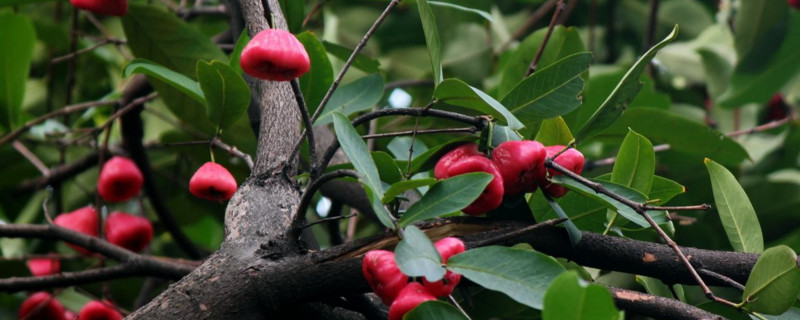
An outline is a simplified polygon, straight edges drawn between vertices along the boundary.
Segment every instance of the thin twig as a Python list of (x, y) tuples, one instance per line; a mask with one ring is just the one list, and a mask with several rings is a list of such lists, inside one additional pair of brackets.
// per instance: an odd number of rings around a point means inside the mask
[(309, 113), (299, 85), (299, 81), (296, 79), (292, 79), (291, 85), (300, 114), (305, 127), (306, 128), (305, 133), (308, 143), (309, 153), (309, 165), (311, 177), (314, 180), (318, 175), (318, 163), (316, 149), (316, 143), (314, 134), (312, 121), (309, 117)]
[(545, 47), (549, 41), (551, 35), (559, 16), (564, 10), (564, 0), (558, 0), (554, 10), (553, 15), (544, 38), (541, 44), (537, 50), (536, 54), (530, 65), (528, 70), (526, 74), (526, 77), (532, 74), (536, 70), (537, 66)]
[(359, 178), (359, 173), (353, 170), (342, 169), (327, 173), (314, 180), (307, 186), (301, 198), (294, 216), (292, 232), (295, 232), (299, 237), (299, 233), (302, 229), (302, 223), (305, 217), (305, 213), (316, 191), (326, 183), (331, 180), (343, 177), (348, 177)]
[[(466, 127), (464, 128), (448, 128), (440, 129), (418, 130), (416, 132), (417, 135), (422, 134), (453, 133), (476, 133), (478, 130), (473, 127)], [(411, 135), (416, 131), (410, 130), (409, 131), (405, 131), (385, 133), (371, 134), (361, 136), (362, 139), (372, 139)]]
[(537, 23), (549, 12), (556, 3), (557, 0), (549, 0), (543, 4), (535, 11), (531, 15), (521, 27), (514, 32), (509, 40), (500, 47), (499, 52), (503, 52), (516, 40), (520, 38), (524, 35)]
[(725, 283), (730, 287), (739, 291), (743, 293), (745, 286), (727, 276), (721, 274), (704, 268), (701, 268), (697, 271), (704, 276), (716, 279), (717, 281)]
[(238, 149), (234, 146), (231, 146), (225, 143), (218, 138), (216, 138), (211, 141), (211, 145), (220, 149), (228, 151), (232, 155), (237, 157), (243, 160), (246, 164), (251, 171), (254, 166), (254, 162), (249, 154), (245, 153)]
[(104, 39), (104, 40), (92, 46), (61, 56), (54, 58), (49, 62), (52, 64), (57, 64), (74, 58), (81, 54), (86, 53), (105, 45), (115, 43), (115, 41), (111, 39)]
[(485, 239), (476, 242), (472, 244), (472, 247), (480, 247), (485, 246), (490, 244), (499, 243), (505, 240), (517, 237), (541, 228), (547, 226), (551, 226), (560, 224), (568, 219), (551, 219), (538, 223), (504, 234), (498, 236)]
[(793, 116), (789, 116), (782, 119), (778, 120), (771, 121), (771, 122), (747, 129), (735, 131), (728, 133), (727, 136), (732, 138), (737, 137), (743, 135), (747, 135), (764, 131), (779, 127), (787, 123), (792, 120), (793, 120)]
[(338, 220), (345, 219), (353, 217), (357, 215), (357, 213), (351, 213), (351, 214), (343, 216), (340, 215), (332, 217), (320, 219), (316, 221), (307, 224), (301, 227), (300, 228), (300, 229), (304, 229), (312, 226), (318, 224), (326, 222)]
[(17, 140), (12, 143), (12, 146), (24, 157), (33, 165), (39, 170), (42, 175), (46, 176), (49, 174), (49, 170), (47, 166), (32, 152), (21, 142)]
[(113, 100), (109, 101), (94, 101), (71, 105), (65, 107), (48, 113), (33, 120), (27, 122), (21, 127), (17, 129), (0, 139), (0, 146), (16, 138), (20, 135), (34, 126), (39, 124), (49, 119), (68, 114), (85, 110), (93, 107), (113, 105), (119, 102), (118, 100)]
[(108, 118), (104, 123), (99, 126), (94, 128), (84, 135), (73, 140), (79, 141), (91, 136), (95, 135), (99, 132), (103, 131), (108, 127), (118, 118), (127, 113), (131, 111), (137, 107), (158, 97), (158, 93), (153, 93), (146, 96), (138, 98), (132, 101), (127, 105), (117, 111)]

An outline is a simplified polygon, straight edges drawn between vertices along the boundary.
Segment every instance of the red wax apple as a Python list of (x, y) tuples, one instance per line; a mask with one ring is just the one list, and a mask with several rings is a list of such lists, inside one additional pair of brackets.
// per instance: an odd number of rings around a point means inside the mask
[(125, 157), (115, 156), (108, 160), (104, 165), (99, 175), (97, 187), (98, 192), (106, 201), (115, 202), (126, 201), (139, 193), (143, 183), (143, 177), (139, 169), (133, 161)]
[(407, 284), (399, 294), (396, 299), (391, 305), (389, 311), (389, 320), (402, 320), (403, 316), (420, 304), (427, 301), (436, 300), (436, 297), (429, 292), (419, 283), (412, 282)]
[(125, 15), (128, 9), (128, 4), (127, 0), (70, 0), (70, 2), (74, 7), (86, 10), (96, 14), (116, 16), (121, 16)]
[[(571, 171), (577, 174), (581, 174), (585, 160), (583, 154), (573, 148), (571, 148), (554, 159), (554, 162)], [(546, 169), (547, 175), (543, 174), (539, 176), (539, 183), (543, 186), (543, 191), (553, 198), (558, 198), (564, 196), (569, 189), (549, 182), (547, 177), (562, 175), (561, 173), (553, 169)], [(555, 145), (557, 146), (549, 146), (545, 148), (546, 152), (546, 157), (552, 157), (565, 148), (565, 146)]]
[(78, 314), (68, 310), (67, 309), (64, 313), (64, 316), (65, 320), (78, 320)]
[(290, 81), (308, 72), (310, 65), (309, 57), (304, 47), (292, 33), (278, 29), (266, 29), (255, 35), (245, 47), (241, 54), (240, 64), (244, 72), (256, 78), (275, 81)]
[(235, 179), (226, 168), (218, 164), (211, 162), (207, 162), (197, 170), (190, 180), (189, 187), (191, 193), (197, 197), (213, 201), (221, 201), (230, 199), (233, 195), (237, 188), (237, 184)]
[(104, 229), (107, 240), (114, 244), (135, 252), (139, 252), (147, 246), (151, 241), (153, 237), (153, 227), (149, 220), (144, 217), (136, 216), (122, 212), (112, 212), (105, 221)]
[(90, 302), (83, 306), (78, 315), (78, 319), (83, 320), (121, 320), (123, 319), (122, 315), (109, 304), (108, 304), (95, 300)]
[(796, 9), (800, 9), (800, 0), (788, 0), (789, 5), (794, 8)]
[(537, 190), (538, 176), (542, 170), (545, 154), (545, 150), (543, 145), (536, 141), (524, 140), (526, 141), (507, 141), (502, 143), (492, 151), (492, 160), (496, 165), (503, 178), (505, 194), (510, 195), (533, 192)]
[[(428, 282), (423, 276), (423, 283), (425, 288), (432, 294), (438, 297), (442, 297), (449, 296), (454, 290), (461, 280), (461, 275), (448, 270), (443, 279), (435, 282)], [(447, 263), (448, 259), (452, 256), (465, 251), (465, 245), (460, 239), (453, 237), (446, 237), (433, 244), (441, 256), (443, 263)]]
[[(87, 206), (68, 213), (63, 213), (54, 219), (54, 224), (72, 230), (96, 237), (98, 236), (99, 216), (93, 208)], [(81, 247), (68, 243), (67, 245), (84, 255), (91, 255), (91, 252)]]
[(38, 258), (34, 259), (29, 259), (26, 263), (33, 276), (44, 276), (49, 275), (56, 274), (60, 272), (60, 260), (53, 258)]
[(364, 257), (362, 263), (362, 271), (367, 281), (373, 290), (382, 300), (384, 304), (390, 305), (408, 282), (408, 277), (400, 271), (396, 263), (394, 253), (386, 250), (370, 250)]
[(475, 156), (483, 156), (478, 150), (478, 146), (474, 143), (468, 143), (459, 146), (448, 152), (439, 159), (434, 169), (434, 176), (438, 179), (444, 179), (447, 174), (447, 170), (456, 162), (466, 157)]
[(484, 190), (482, 194), (472, 203), (461, 211), (470, 215), (481, 215), (498, 207), (502, 202), (504, 193), (503, 178), (494, 163), (490, 160), (482, 156), (469, 156), (453, 163), (448, 167), (444, 167), (437, 178), (447, 178), (463, 174), (475, 172), (484, 172), (492, 174), (494, 177)]
[(19, 319), (34, 320), (63, 320), (64, 318), (65, 309), (60, 302), (47, 292), (40, 291), (33, 294), (24, 301), (21, 306), (18, 313)]

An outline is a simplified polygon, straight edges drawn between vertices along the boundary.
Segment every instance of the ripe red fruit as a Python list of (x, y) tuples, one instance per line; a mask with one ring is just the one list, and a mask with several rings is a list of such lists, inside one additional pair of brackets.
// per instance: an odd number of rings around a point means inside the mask
[(189, 187), (191, 193), (197, 197), (213, 201), (221, 201), (230, 199), (233, 195), (237, 188), (237, 184), (235, 179), (226, 168), (218, 164), (211, 162), (207, 162), (196, 171), (190, 180)]
[(540, 143), (536, 141), (525, 140), (527, 141), (507, 141), (500, 144), (492, 151), (492, 160), (496, 165), (503, 178), (505, 194), (510, 195), (533, 192), (537, 190), (538, 178), (544, 164), (545, 152), (544, 146)]
[(60, 272), (60, 260), (53, 258), (39, 258), (35, 259), (29, 259), (26, 263), (33, 276), (44, 276), (49, 275), (56, 274)]
[(64, 313), (64, 318), (67, 320), (76, 320), (78, 319), (78, 315), (72, 311), (66, 310)]
[(290, 81), (308, 72), (310, 65), (309, 57), (304, 47), (292, 33), (278, 29), (267, 29), (260, 32), (253, 37), (243, 50), (241, 55), (240, 64), (244, 72), (256, 78), (275, 81)]
[[(54, 224), (65, 228), (96, 237), (98, 237), (99, 217), (95, 210), (91, 207), (87, 206), (68, 213), (62, 213), (54, 219)], [(67, 243), (67, 245), (84, 255), (91, 255), (91, 251), (75, 245)]]
[(792, 7), (797, 8), (795, 9), (800, 9), (800, 0), (788, 0), (789, 5)]
[(434, 176), (438, 179), (443, 179), (450, 176), (447, 175), (447, 171), (454, 163), (459, 161), (466, 157), (475, 156), (483, 156), (478, 150), (478, 146), (474, 143), (468, 143), (457, 147), (447, 153), (439, 159), (434, 169)]
[[(554, 159), (555, 162), (565, 168), (577, 174), (581, 174), (585, 160), (583, 154), (573, 148), (571, 148)], [(543, 191), (553, 198), (558, 198), (564, 196), (569, 189), (549, 182), (544, 173), (539, 176), (539, 182), (543, 187)], [(557, 145), (555, 146), (549, 146), (545, 148), (546, 152), (546, 157), (550, 158), (565, 148), (565, 146)], [(547, 176), (551, 177), (558, 175), (563, 175), (559, 172), (552, 169), (547, 169)]]
[(144, 217), (136, 216), (122, 212), (112, 212), (105, 221), (104, 229), (107, 240), (114, 244), (135, 252), (139, 252), (147, 246), (151, 241), (153, 237), (153, 228), (151, 222)]
[(406, 285), (398, 295), (396, 300), (391, 305), (389, 311), (389, 320), (402, 320), (403, 316), (420, 304), (427, 301), (436, 300), (436, 297), (429, 292), (420, 284), (416, 282), (411, 282)]
[(408, 276), (402, 273), (396, 263), (394, 253), (386, 250), (370, 250), (364, 257), (362, 263), (362, 271), (367, 281), (375, 293), (387, 305), (391, 304), (408, 282)]
[(103, 15), (120, 16), (125, 15), (128, 9), (128, 5), (127, 0), (70, 0), (70, 2), (74, 7), (86, 10), (94, 13)]
[(85, 305), (84, 305), (79, 314), (78, 319), (83, 320), (122, 320), (123, 318), (121, 314), (116, 310), (112, 307), (102, 302), (94, 300), (96, 301), (91, 301)]
[(125, 157), (115, 156), (105, 163), (99, 175), (97, 187), (98, 192), (106, 201), (115, 202), (126, 201), (139, 193), (143, 183), (143, 177), (135, 163), (131, 160)]
[[(461, 275), (448, 270), (443, 279), (432, 283), (423, 278), (424, 287), (432, 294), (438, 297), (442, 297), (449, 296), (454, 290), (461, 280)], [(438, 240), (434, 245), (442, 258), (442, 262), (446, 264), (450, 257), (465, 251), (465, 245), (460, 239), (452, 237), (448, 237)]]
[(442, 179), (473, 172), (484, 172), (492, 174), (494, 177), (484, 190), (482, 194), (472, 203), (461, 211), (470, 215), (481, 215), (498, 207), (502, 203), (504, 191), (502, 176), (492, 161), (482, 156), (468, 156), (454, 163), (448, 168), (435, 177)]
[(64, 319), (65, 310), (61, 303), (48, 293), (41, 291), (33, 294), (24, 301), (21, 306), (18, 313), (19, 319), (34, 320), (60, 320)]

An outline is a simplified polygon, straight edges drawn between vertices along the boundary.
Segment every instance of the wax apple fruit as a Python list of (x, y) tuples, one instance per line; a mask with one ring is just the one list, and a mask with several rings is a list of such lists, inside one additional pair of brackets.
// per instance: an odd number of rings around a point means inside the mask
[(221, 201), (230, 199), (233, 195), (237, 188), (237, 184), (235, 179), (226, 168), (218, 164), (211, 162), (207, 162), (197, 170), (190, 180), (189, 187), (191, 193), (197, 197), (213, 201)]
[(788, 2), (790, 6), (795, 8), (796, 9), (800, 9), (800, 0), (788, 0)]
[(77, 319), (84, 320), (122, 320), (123, 318), (119, 312), (110, 306), (99, 301), (94, 300), (88, 303), (81, 309)]
[(56, 274), (60, 272), (60, 260), (53, 258), (37, 258), (35, 259), (29, 259), (26, 264), (31, 272), (31, 274), (38, 277), (41, 276)]
[(127, 0), (70, 0), (70, 2), (74, 7), (86, 10), (96, 14), (116, 16), (121, 16), (125, 15), (128, 9), (128, 5)]
[(524, 141), (507, 141), (500, 144), (492, 151), (492, 160), (496, 165), (503, 178), (505, 195), (511, 195), (533, 192), (537, 190), (538, 178), (543, 166), (545, 155), (545, 150), (543, 145), (536, 141), (526, 140)]
[(430, 293), (420, 284), (416, 282), (412, 282), (407, 284), (399, 294), (396, 299), (391, 305), (389, 311), (389, 320), (402, 320), (403, 316), (420, 304), (427, 301), (436, 300), (436, 297)]
[(394, 253), (386, 250), (370, 250), (364, 257), (362, 263), (362, 271), (367, 281), (373, 290), (382, 300), (384, 304), (390, 305), (408, 282), (408, 276), (402, 273), (396, 263)]
[[(583, 154), (574, 149), (569, 149), (554, 159), (554, 162), (567, 169), (577, 174), (581, 174), (585, 160)], [(563, 196), (567, 193), (568, 189), (559, 185), (553, 184), (548, 181), (546, 176), (551, 177), (562, 174), (556, 170), (547, 168), (546, 175), (544, 173), (539, 176), (539, 183), (543, 186), (543, 191), (553, 198), (558, 198)], [(565, 146), (555, 145), (557, 146), (549, 146), (545, 148), (547, 158), (552, 157), (565, 148)]]
[(504, 191), (502, 176), (492, 161), (482, 156), (467, 156), (451, 164), (449, 167), (445, 167), (436, 177), (442, 179), (473, 172), (485, 172), (493, 175), (494, 177), (484, 190), (482, 194), (472, 203), (461, 211), (470, 215), (481, 215), (498, 207), (502, 203)]
[[(99, 217), (93, 208), (87, 206), (68, 213), (63, 213), (54, 219), (54, 224), (66, 228), (92, 236), (98, 237)], [(68, 243), (66, 244), (84, 255), (91, 255), (91, 252), (81, 247)]]
[(448, 152), (439, 159), (434, 169), (434, 176), (438, 179), (442, 179), (449, 177), (447, 171), (454, 163), (471, 156), (483, 156), (478, 150), (478, 146), (474, 143), (467, 143), (457, 147)]
[(241, 55), (240, 64), (244, 72), (256, 78), (275, 81), (290, 81), (308, 72), (310, 65), (309, 57), (304, 47), (292, 33), (278, 29), (267, 29), (256, 34), (244, 48)]
[(65, 310), (61, 303), (48, 293), (41, 291), (33, 294), (24, 301), (21, 306), (18, 313), (19, 319), (34, 320), (60, 320), (64, 319)]
[(97, 187), (98, 192), (106, 201), (115, 202), (126, 201), (139, 193), (143, 183), (143, 177), (139, 169), (133, 161), (125, 157), (115, 156), (108, 160), (104, 165), (99, 175)]
[[(461, 280), (461, 275), (448, 270), (443, 279), (435, 282), (428, 282), (423, 276), (423, 283), (425, 288), (432, 294), (438, 297), (442, 297), (449, 296), (454, 290)], [(465, 245), (460, 239), (452, 237), (446, 237), (433, 244), (441, 256), (443, 263), (447, 263), (450, 257), (465, 251)]]
[(139, 252), (147, 246), (151, 241), (153, 237), (153, 227), (149, 220), (140, 216), (136, 216), (122, 212), (112, 212), (105, 221), (104, 229), (107, 240), (114, 244), (135, 252)]

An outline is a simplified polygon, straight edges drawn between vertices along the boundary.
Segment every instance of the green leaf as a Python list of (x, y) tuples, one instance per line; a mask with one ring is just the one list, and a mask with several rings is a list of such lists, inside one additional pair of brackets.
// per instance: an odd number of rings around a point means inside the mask
[[(772, 26), (758, 37), (752, 48), (740, 60), (734, 70), (727, 90), (720, 96), (718, 102), (721, 107), (734, 108), (747, 103), (762, 103), (768, 101), (771, 96), (788, 82), (795, 77), (800, 69), (800, 36), (800, 14), (793, 12), (785, 19), (773, 22)], [(777, 0), (775, 4), (763, 5), (772, 8), (786, 7), (785, 3)], [(785, 8), (784, 13), (791, 11)]]
[(427, 281), (431, 282), (440, 281), (447, 271), (442, 266), (442, 261), (440, 255), (427, 235), (414, 226), (409, 226), (404, 229), (403, 238), (398, 244), (395, 250), (395, 259), (400, 270), (405, 274), (411, 277), (425, 277)]
[(570, 241), (573, 246), (577, 245), (582, 237), (582, 233), (573, 222), (560, 206), (558, 203), (551, 199), (546, 198), (548, 203), (559, 218), (563, 219), (567, 219), (564, 223), (564, 225), (567, 230)]
[(418, 221), (437, 217), (441, 215), (458, 211), (466, 207), (478, 198), (494, 177), (490, 174), (478, 172), (455, 176), (444, 180), (436, 184), (417, 202), (412, 205), (401, 218), (398, 223), (402, 227)]
[[(528, 69), (546, 34), (548, 28), (542, 28), (525, 38), (511, 55), (503, 67), (501, 80), (498, 89), (498, 96), (505, 96), (524, 79)], [(570, 55), (581, 52), (586, 51), (585, 47), (581, 39), (577, 28), (571, 27), (566, 28), (560, 25), (555, 27), (538, 63), (537, 69), (544, 68)]]
[[(576, 181), (561, 175), (550, 178), (552, 182), (559, 184), (579, 193), (602, 202), (607, 208), (615, 211), (627, 219), (644, 228), (649, 228), (650, 224), (646, 220), (634, 210), (621, 202), (606, 195), (598, 193), (586, 186)], [(592, 180), (600, 184), (608, 190), (632, 201), (639, 203), (646, 202), (646, 197), (637, 191), (624, 186), (601, 180)], [(657, 224), (668, 222), (664, 211), (648, 211), (648, 215), (650, 215)]]
[(757, 46), (757, 42), (777, 24), (785, 23), (791, 10), (785, 1), (742, 0), (740, 3), (740, 8), (736, 10), (735, 25), (736, 32), (734, 40), (737, 54), (741, 59), (746, 56), (751, 50)]
[[(376, 73), (379, 71), (380, 65), (379, 61), (359, 53), (353, 62), (352, 66), (367, 73)], [(348, 60), (353, 50), (352, 50), (340, 45), (326, 41), (321, 42), (328, 53), (336, 57), (345, 63)]]
[(762, 252), (764, 247), (762, 231), (755, 211), (749, 199), (734, 175), (723, 166), (707, 158), (704, 161), (710, 176), (714, 197), (717, 210), (729, 240), (734, 250), (741, 252), (747, 252), (758, 253)]
[(583, 90), (584, 82), (580, 75), (589, 69), (593, 56), (588, 51), (568, 56), (546, 67), (539, 69), (532, 75), (521, 82), (500, 100), (504, 105), (527, 126), (542, 120), (566, 114), (576, 109), (580, 104), (579, 96)]
[(229, 60), (229, 66), (235, 70), (241, 76), (243, 73), (240, 63), (241, 54), (243, 50), (249, 42), (250, 38), (248, 34), (246, 29), (244, 29), (239, 36), (237, 41), (231, 54)]
[(723, 57), (715, 51), (707, 48), (702, 48), (697, 50), (697, 51), (701, 58), (707, 83), (707, 89), (712, 100), (712, 101), (716, 101), (722, 93), (724, 93), (727, 88), (734, 67)]
[(639, 81), (640, 75), (658, 51), (676, 38), (678, 33), (678, 27), (677, 24), (670, 34), (663, 40), (652, 47), (641, 57), (640, 57), (628, 71), (609, 96), (577, 133), (576, 140), (582, 140), (595, 134), (610, 126), (622, 115), (629, 104), (635, 97), (642, 87), (642, 83)]
[(586, 284), (581, 281), (576, 273), (572, 272), (564, 272), (555, 279), (545, 293), (544, 302), (544, 307), (542, 311), (542, 319), (547, 320), (582, 320), (586, 319), (599, 320), (614, 320), (619, 319), (619, 313), (614, 304), (611, 294), (603, 286), (595, 284)]
[(341, 147), (366, 185), (377, 195), (377, 203), (383, 196), (384, 192), (377, 168), (371, 157), (366, 145), (347, 117), (338, 112), (334, 112), (332, 116), (334, 125), (334, 129)]
[(475, 88), (460, 80), (453, 78), (449, 78), (440, 83), (435, 89), (434, 96), (438, 101), (453, 105), (469, 108), (492, 116), (501, 120), (513, 130), (518, 130), (525, 127), (505, 106), (490, 96), (479, 89)]
[(334, 93), (314, 125), (320, 125), (332, 122), (331, 116), (333, 112), (339, 112), (347, 114), (370, 109), (379, 102), (384, 92), (384, 82), (383, 77), (379, 74), (373, 74), (361, 78), (357, 80), (339, 87)]
[(404, 193), (405, 191), (425, 186), (429, 186), (437, 182), (437, 180), (433, 178), (424, 178), (422, 179), (418, 179), (402, 181), (397, 182), (391, 185), (386, 191), (382, 200), (384, 204), (391, 202), (397, 196)]
[(333, 69), (325, 48), (314, 33), (307, 31), (296, 35), (297, 39), (301, 42), (309, 55), (310, 63), (310, 68), (308, 72), (299, 78), (299, 84), (308, 109), (310, 114), (313, 114), (326, 94), (334, 79)]
[(674, 112), (670, 111), (652, 108), (637, 107), (629, 110), (610, 128), (601, 133), (599, 137), (618, 136), (620, 137), (627, 134), (629, 128), (647, 137), (652, 141), (659, 143), (667, 143), (674, 150), (707, 157), (713, 156), (721, 162), (728, 164), (737, 164), (749, 157), (746, 150), (738, 143), (721, 133), (702, 124), (690, 120)]
[(394, 220), (391, 215), (381, 201), (382, 196), (377, 194), (373, 189), (362, 180), (361, 182), (370, 201), (371, 206), (377, 217), (380, 222), (386, 227), (390, 229), (394, 230), (395, 228)]
[(492, 138), (491, 145), (494, 149), (500, 144), (507, 141), (519, 141), (523, 138), (515, 131), (506, 126), (498, 125), (494, 125), (492, 129), (491, 140)]
[(541, 125), (537, 134), (536, 135), (534, 140), (538, 141), (546, 146), (557, 145), (567, 145), (574, 139), (569, 128), (561, 116), (544, 120)]
[(555, 278), (564, 271), (563, 267), (551, 257), (531, 250), (492, 246), (469, 250), (448, 259), (447, 269), (460, 274), (479, 285), (491, 290), (500, 291), (516, 301), (535, 309), (542, 309), (546, 289)]
[(289, 31), (292, 33), (298, 33), (302, 28), (302, 24), (305, 17), (305, 1), (285, 0), (279, 0), (280, 6), (285, 17), (288, 25)]
[(381, 180), (389, 184), (393, 184), (398, 182), (404, 179), (402, 172), (397, 162), (392, 156), (385, 152), (381, 151), (374, 151), (376, 152), (371, 152), (371, 156), (376, 165)]
[(658, 279), (640, 275), (636, 275), (634, 280), (645, 288), (646, 292), (652, 295), (673, 299), (677, 299), (685, 302), (685, 297), (683, 297), (683, 289), (681, 285), (677, 284), (673, 285), (675, 287), (675, 291), (679, 296), (677, 297), (673, 296), (672, 292), (667, 284)]
[(648, 139), (632, 130), (629, 130), (628, 134), (621, 145), (616, 158), (610, 181), (633, 189), (643, 194), (649, 194), (652, 186), (655, 169), (655, 154), (652, 144)]
[(421, 20), (431, 62), (434, 78), (434, 83), (438, 85), (443, 80), (442, 71), (442, 45), (438, 33), (435, 18), (427, 0), (417, 0), (418, 9)]
[(145, 59), (137, 58), (129, 63), (123, 70), (122, 77), (129, 77), (134, 74), (143, 74), (160, 80), (179, 90), (200, 103), (207, 103), (199, 83), (190, 78), (151, 61)]
[(800, 269), (797, 264), (797, 257), (795, 252), (790, 248), (784, 245), (780, 245), (766, 250), (759, 258), (752, 270), (746, 284), (742, 297), (743, 301), (747, 301), (744, 307), (751, 311), (774, 315), (779, 315), (787, 311), (792, 306), (800, 292)]
[(245, 114), (250, 103), (250, 89), (240, 74), (228, 65), (220, 61), (214, 61), (210, 62), (202, 61), (198, 61), (197, 68), (197, 76), (207, 102), (206, 114), (210, 122), (216, 126), (220, 131), (229, 128), (240, 118)]
[(494, 22), (494, 18), (487, 12), (454, 4), (450, 3), (435, 1), (427, 1), (431, 5), (443, 7), (450, 8), (466, 12), (474, 13), (479, 15), (490, 22)]
[(658, 205), (662, 205), (666, 203), (674, 197), (685, 192), (686, 188), (682, 185), (672, 180), (662, 177), (658, 176), (654, 176), (653, 182), (648, 198), (650, 200), (659, 200), (655, 203)]
[(34, 50), (36, 35), (33, 24), (27, 16), (5, 12), (0, 14), (0, 39), (0, 64), (0, 126), (4, 126), (9, 130), (17, 127), (22, 124), (22, 115), (21, 111)]
[(414, 308), (403, 317), (404, 320), (427, 320), (436, 319), (459, 320), (468, 320), (457, 308), (450, 304), (439, 301), (426, 301)]

